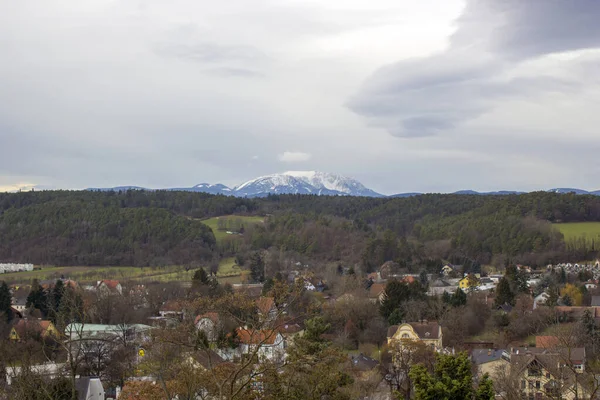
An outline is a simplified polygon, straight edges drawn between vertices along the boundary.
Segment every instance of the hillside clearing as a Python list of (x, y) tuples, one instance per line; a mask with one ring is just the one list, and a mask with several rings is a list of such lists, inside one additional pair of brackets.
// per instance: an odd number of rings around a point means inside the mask
[[(217, 243), (228, 237), (235, 237), (235, 234), (239, 232), (241, 228), (245, 228), (250, 225), (254, 225), (264, 223), (264, 217), (258, 216), (249, 216), (225, 215), (200, 221), (211, 228), (214, 234)], [(226, 232), (234, 232), (229, 234)]]
[(559, 223), (553, 224), (563, 235), (566, 243), (572, 243), (583, 240), (587, 244), (592, 242), (600, 243), (600, 222), (575, 222), (573, 223)]

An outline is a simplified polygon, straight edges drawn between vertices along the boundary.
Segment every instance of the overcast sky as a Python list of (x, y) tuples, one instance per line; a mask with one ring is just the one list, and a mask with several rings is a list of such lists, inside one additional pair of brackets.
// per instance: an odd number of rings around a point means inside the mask
[(256, 176), (291, 170), (317, 170), (353, 176), (372, 189), (387, 194), (411, 191), (499, 190), (532, 190), (566, 186), (600, 190), (600, 23), (600, 0), (225, 0), (18, 0), (0, 0), (0, 191), (21, 187), (72, 188), (136, 185), (155, 188), (191, 186), (205, 181), (233, 186)]

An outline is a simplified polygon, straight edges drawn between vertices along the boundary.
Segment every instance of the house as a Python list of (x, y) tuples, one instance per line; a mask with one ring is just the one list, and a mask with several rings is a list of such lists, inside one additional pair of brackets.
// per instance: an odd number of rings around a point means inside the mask
[(587, 282), (583, 285), (589, 290), (593, 289), (597, 289), (598, 287), (597, 283), (595, 282)]
[(408, 284), (410, 284), (416, 282), (417, 280), (414, 276), (410, 275), (405, 275), (401, 280), (401, 282)]
[(263, 323), (270, 323), (274, 322), (278, 314), (278, 310), (273, 297), (261, 297), (256, 300), (256, 305), (258, 313), (260, 318)]
[(493, 349), (489, 348), (487, 349), (474, 349), (471, 353), (471, 359), (477, 368), (477, 373), (480, 377), (486, 374), (493, 378), (496, 373), (502, 368), (510, 368), (510, 353), (503, 349)]
[(90, 324), (72, 323), (67, 326), (65, 330), (65, 334), (73, 344), (77, 343), (85, 353), (90, 353), (97, 352), (99, 347), (110, 347), (129, 343), (142, 344), (148, 340), (151, 327), (147, 325), (139, 324), (106, 325), (100, 324)]
[(23, 372), (23, 367), (19, 366), (7, 366), (5, 370), (6, 374), (6, 382), (8, 385), (12, 385), (12, 380), (20, 375), (24, 372), (29, 373), (33, 373), (44, 378), (53, 379), (59, 376), (63, 376), (66, 374), (67, 368), (66, 364), (64, 363), (46, 362), (48, 363), (32, 365), (27, 368)]
[(164, 318), (183, 319), (184, 311), (184, 306), (182, 302), (174, 300), (169, 300), (160, 307), (159, 311), (159, 315)]
[(102, 383), (98, 377), (81, 377), (76, 379), (75, 385), (77, 392), (78, 400), (105, 400), (105, 394), (104, 389)]
[(371, 301), (375, 303), (377, 302), (381, 302), (385, 299), (385, 294), (386, 284), (382, 283), (373, 283), (370, 287), (368, 296)]
[(454, 272), (454, 268), (449, 264), (447, 264), (442, 267), (441, 272), (442, 275), (447, 276)]
[(459, 281), (459, 287), (464, 290), (467, 290), (471, 288), (475, 288), (479, 284), (479, 280), (477, 276), (473, 275), (468, 275)]
[(199, 331), (203, 331), (207, 339), (211, 342), (217, 341), (219, 333), (222, 328), (222, 324), (220, 320), (219, 314), (215, 312), (209, 312), (201, 315), (198, 315), (195, 319), (194, 324)]
[(122, 294), (122, 286), (118, 280), (102, 280), (97, 282), (96, 288), (97, 292), (101, 295)]
[(263, 360), (274, 361), (282, 361), (285, 357), (285, 341), (283, 335), (277, 331), (273, 330), (257, 330), (244, 327), (236, 329), (236, 333), (239, 341), (239, 352), (242, 357), (256, 355), (259, 361)]
[(12, 295), (12, 299), (11, 306), (16, 310), (22, 313), (26, 311), (26, 307), (27, 299), (29, 291), (24, 288), (20, 288), (13, 291)]
[(304, 332), (304, 328), (300, 324), (296, 323), (290, 323), (282, 325), (278, 328), (279, 332), (283, 337), (285, 341), (285, 347), (292, 343), (298, 337), (302, 336)]
[(567, 400), (575, 399), (578, 392), (578, 398), (588, 398), (589, 394), (586, 394), (586, 389), (581, 382), (585, 379), (577, 379), (578, 374), (583, 372), (574, 372), (572, 368), (564, 363), (564, 359), (560, 354), (554, 353), (535, 352), (527, 351), (528, 352), (515, 353), (511, 354), (511, 370), (518, 376), (519, 388), (521, 391), (523, 398), (532, 399), (560, 398)]
[(550, 297), (548, 293), (544, 292), (534, 298), (533, 306), (533, 310), (534, 309), (538, 308), (538, 306), (546, 304)]
[(362, 381), (366, 381), (370, 380), (374, 378), (378, 380), (382, 379), (381, 374), (379, 367), (380, 363), (376, 360), (372, 358), (365, 356), (362, 352), (357, 356), (350, 356), (349, 360), (350, 364), (349, 370), (355, 378)]
[(436, 351), (440, 351), (442, 348), (442, 339), (443, 335), (441, 326), (435, 321), (430, 322), (426, 321), (405, 323), (399, 325), (394, 325), (388, 328), (388, 332), (387, 336), (388, 340), (388, 345), (402, 343), (403, 340), (416, 340), (421, 341)]
[(512, 311), (513, 307), (513, 306), (507, 303), (504, 304), (497, 307), (497, 310), (501, 312), (501, 313), (508, 314)]
[(10, 330), (9, 339), (16, 341), (25, 340), (29, 337), (40, 337), (44, 338), (48, 337), (59, 338), (60, 334), (52, 322), (47, 320), (29, 320), (19, 319)]

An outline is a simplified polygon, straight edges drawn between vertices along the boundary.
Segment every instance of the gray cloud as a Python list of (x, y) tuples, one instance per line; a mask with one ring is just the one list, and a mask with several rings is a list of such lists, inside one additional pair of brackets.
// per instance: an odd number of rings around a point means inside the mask
[(518, 76), (526, 61), (555, 53), (600, 47), (600, 25), (596, 22), (600, 11), (600, 2), (589, 0), (573, 2), (557, 0), (543, 1), (497, 0), (470, 0), (457, 22), (457, 30), (450, 40), (449, 48), (444, 52), (425, 58), (403, 61), (381, 68), (366, 81), (360, 91), (347, 102), (348, 108), (367, 118), (370, 125), (386, 128), (390, 134), (400, 137), (414, 137), (429, 136), (456, 128), (493, 110), (498, 102), (555, 92), (569, 93), (588, 84), (583, 77), (562, 78), (550, 75)]

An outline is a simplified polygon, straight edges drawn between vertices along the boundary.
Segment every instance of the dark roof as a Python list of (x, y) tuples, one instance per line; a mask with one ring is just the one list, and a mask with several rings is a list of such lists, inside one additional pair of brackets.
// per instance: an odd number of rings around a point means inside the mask
[(472, 360), (476, 365), (479, 365), (494, 361), (501, 359), (503, 354), (506, 350), (502, 349), (474, 349), (471, 354)]
[(586, 355), (585, 348), (562, 348), (556, 349), (556, 348), (526, 347), (517, 347), (511, 349), (511, 358), (515, 355), (535, 355), (560, 357), (560, 358), (564, 359), (568, 357), (571, 361), (585, 361)]
[(194, 356), (195, 360), (200, 364), (206, 369), (210, 369), (225, 362), (224, 359), (211, 349), (206, 352), (197, 352)]
[(509, 304), (504, 304), (500, 306), (499, 305), (498, 310), (499, 310), (503, 311), (507, 313), (510, 313), (512, 311), (513, 307)]
[(592, 296), (591, 302), (591, 306), (595, 307), (599, 307), (600, 305), (600, 296)]
[(356, 356), (351, 356), (350, 360), (353, 369), (361, 371), (369, 371), (375, 368), (379, 365), (378, 361), (372, 358), (366, 356), (361, 353), (360, 355)]
[[(412, 322), (406, 323), (411, 326), (420, 339), (439, 339), (439, 324), (435, 321), (431, 322)], [(400, 325), (393, 325), (388, 328), (388, 337), (392, 337), (398, 329)]]

